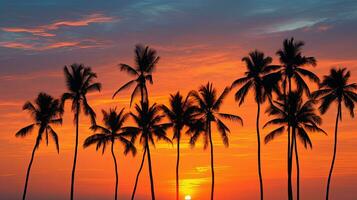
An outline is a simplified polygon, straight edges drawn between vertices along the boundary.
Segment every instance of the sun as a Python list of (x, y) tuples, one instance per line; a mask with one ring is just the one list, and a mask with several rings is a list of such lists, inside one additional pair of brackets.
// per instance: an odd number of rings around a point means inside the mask
[(183, 199), (187, 200), (191, 200), (191, 196), (189, 195), (185, 195), (185, 198)]

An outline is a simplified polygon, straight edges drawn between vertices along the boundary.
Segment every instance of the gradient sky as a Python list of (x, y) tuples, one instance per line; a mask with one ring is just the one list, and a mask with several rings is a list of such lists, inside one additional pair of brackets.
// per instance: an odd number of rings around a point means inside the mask
[[(44, 91), (58, 97), (65, 91), (62, 67), (76, 62), (88, 65), (98, 74), (98, 79), (103, 85), (103, 92), (89, 95), (90, 102), (97, 112), (115, 106), (128, 108), (130, 91), (122, 92), (117, 99), (111, 101), (111, 96), (115, 90), (129, 79), (127, 75), (120, 72), (117, 65), (121, 63), (133, 64), (133, 48), (136, 43), (146, 44), (156, 49), (161, 58), (154, 76), (154, 85), (149, 87), (151, 101), (166, 103), (169, 94), (178, 90), (185, 93), (210, 80), (220, 90), (242, 75), (245, 69), (240, 59), (256, 47), (274, 58), (274, 63), (278, 63), (274, 53), (281, 47), (284, 38), (293, 37), (305, 41), (304, 53), (309, 56), (315, 56), (318, 61), (317, 68), (309, 68), (321, 77), (332, 67), (340, 66), (348, 67), (352, 74), (351, 81), (357, 82), (357, 1), (327, 0), (278, 0), (244, 1), (238, 0), (222, 1), (182, 0), (178, 1), (160, 0), (124, 1), (108, 0), (104, 1), (34, 0), (0, 0), (0, 199), (19, 199), (22, 192), (26, 169), (35, 139), (35, 133), (25, 139), (15, 138), (14, 134), (20, 128), (30, 123), (30, 117), (20, 109), (26, 100), (33, 100), (39, 92)], [(230, 148), (224, 148), (218, 134), (214, 131), (216, 182), (216, 199), (258, 199), (259, 189), (256, 163), (255, 106), (250, 95), (243, 107), (237, 107), (232, 94), (227, 97), (222, 111), (238, 114), (244, 118), (244, 127), (231, 123)], [(57, 154), (52, 141), (47, 148), (43, 143), (36, 153), (29, 183), (28, 194), (29, 199), (68, 199), (74, 144), (73, 114), (68, 110), (64, 116), (64, 125), (56, 128), (60, 141), (60, 154)], [(305, 150), (300, 143), (301, 173), (301, 199), (323, 199), (332, 152), (334, 122), (336, 110), (333, 106), (325, 116), (323, 126), (329, 135), (311, 134), (313, 149)], [(77, 169), (75, 194), (78, 199), (112, 199), (114, 188), (114, 171), (112, 161), (108, 152), (103, 155), (95, 152), (95, 148), (86, 149), (80, 148)], [(357, 130), (356, 121), (345, 114), (340, 125), (338, 153), (331, 188), (331, 199), (356, 199), (357, 167)], [(188, 138), (184, 138), (182, 148), (181, 171), (181, 196), (188, 194), (194, 199), (208, 199), (210, 189), (209, 151), (203, 151), (201, 144), (192, 150), (187, 143)], [(286, 199), (286, 142), (284, 136), (269, 144), (262, 147), (262, 164), (266, 199)], [(158, 199), (172, 199), (174, 191), (175, 147), (160, 142), (152, 152), (154, 180)], [(119, 159), (119, 195), (127, 200), (130, 195), (141, 157), (141, 149), (134, 158), (130, 155), (124, 157), (118, 144), (116, 153)], [(144, 167), (138, 188), (138, 199), (147, 199), (149, 194), (148, 168)], [(80, 143), (92, 133), (88, 130), (89, 120), (82, 118), (80, 129)], [(263, 115), (261, 124), (269, 119)], [(263, 129), (262, 137), (270, 130)]]

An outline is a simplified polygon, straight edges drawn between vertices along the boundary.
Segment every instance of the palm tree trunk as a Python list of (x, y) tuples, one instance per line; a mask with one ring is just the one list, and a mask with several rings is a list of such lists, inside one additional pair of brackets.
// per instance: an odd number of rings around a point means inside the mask
[(296, 186), (297, 200), (301, 199), (300, 198), (300, 170), (299, 165), (298, 150), (297, 145), (295, 127), (293, 130), (294, 143), (293, 141), (295, 150), (296, 170), (296, 178), (297, 184)]
[(76, 121), (76, 133), (75, 146), (74, 159), (72, 171), (71, 182), (71, 188), (70, 199), (73, 200), (74, 194), (74, 182), (75, 176), (76, 164), (77, 158), (78, 142), (79, 126), (79, 105), (77, 102), (76, 113), (75, 119)]
[(153, 179), (152, 168), (151, 163), (151, 159), (149, 146), (148, 141), (146, 145), (147, 151), (147, 155), (149, 167), (150, 182), (151, 188), (151, 192), (152, 200), (155, 200), (154, 184)]
[(117, 200), (118, 186), (118, 174), (117, 163), (116, 158), (114, 152), (114, 140), (112, 140), (111, 151), (115, 167), (116, 182), (115, 185), (115, 200)]
[(338, 110), (336, 118), (335, 127), (334, 142), (334, 146), (333, 157), (329, 173), (327, 185), (326, 194), (326, 200), (330, 199), (329, 198), (329, 191), (331, 178), (334, 166), (335, 158), (336, 158), (337, 144), (338, 141), (337, 140), (338, 124), (339, 118), (341, 114), (341, 101), (339, 101), (338, 106)]
[(179, 200), (179, 169), (180, 153), (180, 135), (181, 134), (177, 133), (177, 155), (176, 170), (176, 200)]
[(261, 168), (261, 157), (260, 136), (259, 125), (260, 109), (260, 103), (257, 103), (257, 115), (256, 124), (257, 134), (258, 156), (258, 169), (260, 185), (260, 199), (262, 200), (264, 199), (263, 188), (263, 184)]
[(208, 122), (208, 127), (209, 135), (210, 145), (211, 161), (211, 180), (212, 178), (211, 187), (211, 200), (213, 200), (214, 194), (214, 164), (213, 149), (213, 145), (211, 131), (211, 122)]
[[(293, 196), (292, 179), (292, 150), (291, 143), (294, 141), (290, 141), (291, 137), (291, 126), (289, 122), (288, 125), (288, 198), (289, 200), (293, 200)], [(289, 95), (291, 92), (291, 79), (292, 78), (288, 77), (289, 90), (287, 91), (290, 92), (286, 95)], [(288, 99), (285, 99), (286, 102), (284, 103), (288, 103)], [(288, 110), (290, 116), (290, 107)]]
[(144, 148), (144, 151), (140, 167), (136, 177), (136, 179), (134, 187), (131, 198), (131, 200), (134, 200), (136, 190), (140, 174), (142, 170), (144, 163), (147, 149), (146, 151), (146, 148)]
[(24, 200), (26, 199), (26, 195), (28, 182), (29, 177), (31, 168), (33, 162), (34, 156), (36, 150), (37, 142), (36, 143), (33, 149), (29, 165), (28, 166), (26, 177), (25, 184), (24, 188), (23, 197), (22, 199)]

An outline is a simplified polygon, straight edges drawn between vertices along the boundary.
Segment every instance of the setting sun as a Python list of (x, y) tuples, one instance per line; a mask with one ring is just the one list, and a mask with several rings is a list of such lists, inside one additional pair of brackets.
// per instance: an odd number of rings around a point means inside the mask
[(191, 200), (192, 199), (190, 195), (186, 195), (184, 199), (187, 200)]

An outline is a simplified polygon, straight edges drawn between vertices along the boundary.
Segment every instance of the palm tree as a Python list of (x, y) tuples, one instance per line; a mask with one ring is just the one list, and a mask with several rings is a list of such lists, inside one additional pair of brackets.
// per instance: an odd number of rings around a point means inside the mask
[(195, 119), (196, 115), (197, 107), (193, 105), (193, 102), (189, 100), (189, 95), (184, 99), (182, 95), (178, 92), (174, 95), (170, 95), (169, 104), (171, 105), (168, 107), (162, 104), (160, 107), (161, 109), (167, 117), (173, 128), (173, 139), (176, 139), (177, 143), (177, 150), (176, 173), (176, 200), (180, 199), (179, 198), (179, 172), (180, 150), (180, 141), (182, 136), (181, 133), (184, 127), (188, 127), (186, 133), (193, 133), (198, 128), (198, 124)]
[(256, 50), (249, 53), (249, 56), (242, 59), (245, 62), (247, 69), (245, 76), (236, 80), (232, 84), (232, 88), (240, 85), (244, 85), (235, 93), (235, 101), (239, 102), (239, 106), (243, 104), (245, 98), (249, 90), (254, 91), (255, 97), (255, 101), (257, 104), (257, 108), (256, 129), (257, 133), (258, 165), (258, 170), (260, 185), (260, 196), (262, 200), (264, 196), (263, 189), (263, 183), (261, 169), (260, 133), (259, 130), (260, 106), (264, 103), (267, 97), (270, 99), (273, 90), (279, 92), (278, 83), (281, 77), (280, 72), (276, 72), (272, 73), (271, 72), (279, 68), (279, 66), (271, 65), (272, 61), (272, 57), (265, 57), (264, 53)]
[(217, 92), (215, 88), (213, 88), (212, 84), (208, 82), (207, 84), (200, 87), (198, 91), (190, 91), (194, 101), (198, 104), (198, 114), (197, 116), (198, 120), (204, 122), (204, 131), (195, 132), (191, 138), (190, 142), (193, 146), (202, 132), (204, 135), (204, 148), (207, 148), (209, 140), (210, 145), (211, 161), (211, 175), (212, 180), (211, 187), (211, 200), (213, 200), (214, 192), (214, 159), (213, 155), (212, 130), (211, 126), (213, 122), (215, 125), (216, 123), (217, 129), (221, 136), (224, 144), (227, 148), (229, 145), (228, 134), (230, 131), (228, 127), (222, 122), (221, 118), (228, 119), (233, 121), (237, 121), (243, 124), (242, 118), (236, 115), (231, 114), (221, 113), (219, 111), (224, 99), (229, 92), (229, 88), (225, 88), (221, 95), (217, 98)]
[(295, 148), (295, 152), (297, 168), (297, 199), (299, 199), (299, 186), (300, 174), (299, 163), (296, 138), (299, 138), (303, 143), (305, 148), (309, 147), (312, 148), (312, 143), (309, 136), (307, 132), (309, 131), (314, 132), (321, 132), (326, 133), (319, 127), (322, 121), (320, 116), (315, 113), (315, 109), (314, 107), (315, 101), (310, 99), (303, 103), (301, 96), (301, 92), (293, 92), (288, 94), (288, 97), (280, 97), (279, 100), (273, 102), (267, 110), (268, 115), (276, 117), (267, 122), (264, 126), (264, 128), (270, 125), (279, 125), (280, 127), (274, 130), (267, 134), (265, 138), (265, 143), (269, 142), (285, 131), (285, 127), (292, 129), (291, 154), (293, 155), (294, 151), (293, 147)]
[[(171, 141), (166, 135), (166, 130), (170, 127), (171, 123), (161, 123), (164, 116), (159, 113), (159, 107), (154, 103), (151, 107), (145, 102), (140, 105), (136, 104), (135, 109), (136, 113), (129, 113), (133, 119), (136, 126), (130, 126), (123, 128), (127, 133), (132, 136), (132, 141), (135, 141), (139, 135), (139, 141), (145, 150), (143, 156), (147, 155), (147, 157), (149, 168), (151, 191), (152, 200), (155, 200), (154, 183), (153, 179), (151, 159), (150, 148), (150, 144), (155, 146), (154, 136), (159, 140), (164, 140), (171, 143)], [(135, 191), (137, 186), (135, 185), (133, 194), (132, 199), (134, 198)]]
[[(300, 41), (294, 41), (294, 38), (289, 39), (285, 39), (283, 43), (283, 48), (277, 51), (281, 65), (281, 68), (283, 91), (285, 97), (288, 89), (288, 93), (292, 93), (292, 85), (291, 81), (294, 80), (298, 91), (304, 91), (310, 97), (310, 91), (308, 86), (302, 77), (305, 76), (310, 80), (317, 83), (319, 82), (319, 78), (315, 74), (308, 70), (304, 69), (305, 66), (316, 66), (316, 59), (313, 57), (307, 57), (302, 55), (302, 47), (304, 46), (304, 42)], [(291, 178), (292, 166), (292, 148), (291, 141), (290, 126), (288, 126), (288, 162), (288, 196), (289, 200), (293, 199), (292, 182)], [(288, 83), (288, 88), (286, 86)]]
[[(136, 83), (136, 86), (134, 90), (131, 95), (130, 106), (140, 90), (141, 99), (140, 103), (148, 103), (148, 92), (146, 84), (147, 80), (151, 84), (153, 84), (152, 72), (156, 69), (156, 66), (160, 58), (157, 54), (156, 50), (153, 49), (148, 46), (144, 46), (139, 44), (140, 45), (136, 45), (134, 53), (135, 53), (135, 68), (127, 64), (120, 64), (120, 70), (126, 72), (130, 75), (136, 77), (132, 80), (131, 80), (122, 86), (113, 94), (112, 99), (121, 91), (127, 88)], [(137, 174), (133, 192), (132, 195), (132, 199), (134, 198), (136, 189), (141, 171), (143, 166), (146, 153), (146, 149), (144, 149), (143, 157)]]
[(28, 136), (35, 127), (38, 127), (38, 134), (36, 140), (35, 145), (33, 149), (29, 165), (27, 171), (24, 189), (23, 196), (22, 200), (25, 200), (29, 176), (34, 157), (35, 152), (39, 147), (40, 143), (45, 135), (46, 142), (48, 146), (48, 139), (49, 135), (52, 137), (56, 145), (57, 152), (59, 153), (59, 145), (58, 136), (51, 126), (53, 125), (62, 124), (62, 117), (61, 119), (62, 110), (60, 105), (60, 101), (45, 93), (40, 93), (35, 101), (35, 105), (30, 102), (26, 102), (23, 107), (23, 111), (24, 110), (28, 111), (33, 119), (33, 123), (21, 129), (16, 133), (15, 137), (24, 137)]
[(114, 94), (112, 98), (113, 98), (121, 91), (127, 88), (136, 83), (136, 86), (131, 96), (130, 105), (131, 105), (134, 98), (138, 95), (140, 90), (141, 98), (141, 102), (148, 102), (148, 92), (146, 84), (146, 81), (149, 81), (150, 84), (153, 84), (152, 73), (155, 69), (160, 57), (158, 56), (156, 51), (148, 46), (136, 45), (135, 50), (135, 68), (127, 64), (120, 64), (120, 70), (126, 72), (130, 75), (136, 77), (132, 80), (131, 80), (118, 89)]
[(337, 69), (334, 68), (330, 70), (330, 74), (324, 77), (322, 82), (319, 87), (321, 88), (312, 94), (313, 97), (322, 102), (319, 108), (321, 114), (325, 114), (330, 107), (333, 102), (337, 103), (337, 112), (335, 125), (334, 144), (334, 149), (332, 161), (331, 166), (329, 173), (326, 192), (326, 200), (328, 200), (329, 196), (329, 188), (335, 160), (336, 156), (337, 145), (337, 141), (338, 123), (340, 119), (342, 122), (342, 102), (344, 103), (345, 107), (349, 110), (351, 117), (354, 117), (354, 105), (357, 101), (357, 93), (355, 92), (357, 88), (357, 84), (355, 83), (350, 84), (349, 79), (351, 75), (349, 71), (345, 68), (341, 68)]
[(73, 64), (69, 67), (65, 66), (64, 71), (65, 78), (68, 91), (62, 95), (62, 101), (63, 107), (66, 100), (71, 100), (72, 104), (71, 108), (75, 115), (74, 117), (74, 121), (76, 124), (76, 133), (75, 146), (74, 159), (72, 171), (71, 182), (71, 190), (70, 199), (73, 200), (74, 192), (74, 182), (76, 165), (77, 157), (79, 126), (79, 115), (81, 111), (81, 106), (84, 114), (89, 116), (93, 125), (95, 124), (95, 119), (96, 115), (94, 111), (90, 106), (87, 100), (86, 94), (95, 91), (100, 91), (101, 87), (101, 83), (94, 82), (97, 77), (95, 73), (91, 69), (90, 67), (86, 67), (82, 64)]
[(114, 152), (114, 144), (116, 140), (120, 141), (125, 147), (124, 153), (125, 155), (130, 152), (135, 156), (136, 149), (132, 142), (125, 137), (125, 133), (123, 130), (123, 126), (129, 115), (124, 113), (124, 109), (121, 109), (120, 112), (117, 112), (116, 109), (110, 109), (109, 112), (102, 110), (103, 116), (103, 120), (104, 126), (94, 125), (90, 128), (94, 131), (98, 132), (88, 137), (85, 141), (83, 146), (85, 148), (94, 144), (96, 144), (96, 151), (102, 147), (102, 153), (104, 153), (107, 144), (110, 143), (111, 145), (111, 153), (113, 158), (115, 170), (116, 179), (115, 186), (115, 200), (117, 200), (118, 188), (118, 174), (117, 163), (116, 158)]

